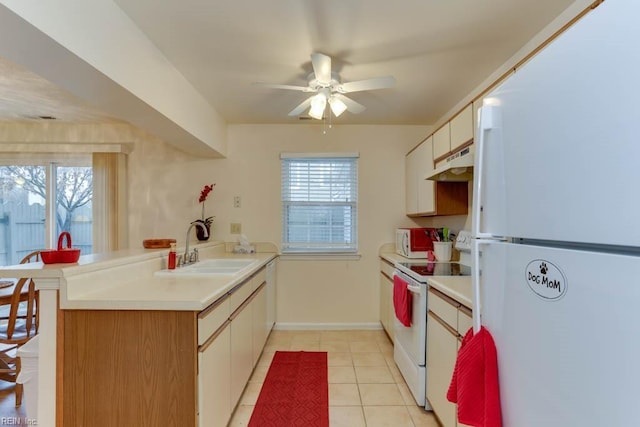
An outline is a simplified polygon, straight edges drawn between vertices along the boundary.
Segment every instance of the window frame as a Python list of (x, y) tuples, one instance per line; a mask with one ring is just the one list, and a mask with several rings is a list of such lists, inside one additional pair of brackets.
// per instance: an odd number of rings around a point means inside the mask
[[(75, 143), (71, 144), (60, 143), (56, 144), (46, 144), (46, 150), (41, 149), (44, 144), (0, 144), (1, 159), (0, 165), (39, 165), (45, 167), (48, 175), (52, 175), (52, 164), (63, 166), (91, 166), (93, 171), (93, 193), (92, 206), (93, 212), (92, 253), (101, 253), (128, 248), (128, 199), (127, 158), (133, 147), (133, 143)], [(45, 239), (45, 248), (56, 248), (57, 236), (53, 235), (53, 228), (51, 219), (56, 217), (47, 211)], [(47, 198), (46, 203), (47, 209), (56, 209), (54, 204)], [(49, 183), (55, 185), (55, 176), (49, 176)], [(54, 194), (51, 190), (48, 195)]]
[[(358, 253), (358, 167), (359, 153), (281, 153), (281, 249), (282, 254), (287, 256), (291, 255), (328, 257), (339, 256), (352, 256)], [(344, 213), (342, 218), (349, 218), (348, 223), (342, 221), (342, 229), (338, 228), (338, 234), (350, 234), (350, 241), (340, 241), (334, 240), (323, 243), (312, 238), (305, 241), (294, 242), (290, 240), (291, 226), (288, 215), (292, 208), (307, 208), (316, 206), (320, 214), (324, 208), (324, 213), (330, 217), (332, 208), (350, 207), (350, 214)], [(336, 185), (335, 179), (338, 175), (332, 169), (327, 175), (315, 175), (331, 183), (328, 188), (314, 194), (310, 191), (298, 191), (297, 196), (307, 198), (307, 200), (293, 200), (292, 180), (290, 169), (292, 163), (306, 163), (310, 165), (324, 162), (346, 162), (349, 166), (347, 176), (338, 181), (337, 187), (348, 188), (348, 198), (344, 201), (308, 200), (314, 196), (319, 198), (334, 197), (333, 191)], [(313, 232), (316, 225), (316, 231), (322, 231), (322, 227), (319, 223), (308, 225), (307, 233)], [(308, 176), (301, 178), (308, 186), (313, 177)], [(317, 168), (312, 172), (318, 172)]]
[(55, 222), (57, 205), (55, 198), (57, 190), (57, 167), (92, 167), (92, 154), (82, 153), (23, 153), (3, 152), (0, 162), (0, 166), (35, 166), (44, 168), (46, 176), (46, 183), (47, 189), (45, 203), (45, 237), (44, 242), (45, 248), (56, 248), (58, 237), (56, 233), (56, 226)]

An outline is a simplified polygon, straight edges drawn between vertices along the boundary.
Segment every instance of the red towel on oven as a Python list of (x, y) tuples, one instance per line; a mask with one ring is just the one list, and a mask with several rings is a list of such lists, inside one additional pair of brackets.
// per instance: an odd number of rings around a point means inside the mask
[(407, 288), (407, 282), (397, 275), (394, 275), (394, 284), (393, 301), (395, 314), (397, 318), (404, 326), (409, 327), (411, 326), (412, 297), (410, 292)]

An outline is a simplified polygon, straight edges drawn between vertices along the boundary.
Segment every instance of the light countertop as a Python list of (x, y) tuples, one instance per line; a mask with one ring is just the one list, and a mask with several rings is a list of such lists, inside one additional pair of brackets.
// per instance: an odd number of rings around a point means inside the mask
[(209, 277), (199, 277), (179, 276), (171, 277), (144, 275), (115, 282), (110, 286), (98, 286), (94, 288), (69, 284), (61, 289), (61, 309), (92, 309), (169, 310), (201, 311), (210, 305), (229, 291), (237, 284), (241, 283), (276, 257), (276, 253), (256, 253), (249, 255), (226, 254), (215, 258), (225, 257), (230, 258), (249, 258), (256, 259), (256, 263), (249, 268), (234, 275), (213, 275)]
[(196, 246), (200, 248), (201, 260), (212, 258), (249, 258), (257, 260), (254, 264), (234, 275), (212, 275), (208, 277), (178, 276), (174, 277), (154, 276), (154, 272), (165, 268), (167, 250), (125, 250), (102, 255), (84, 255), (76, 264), (50, 264), (34, 263), (0, 268), (0, 277), (34, 277), (37, 288), (41, 285), (60, 289), (60, 309), (116, 310), (162, 310), (201, 311), (277, 257), (277, 252), (261, 252), (245, 255), (234, 254), (225, 251), (224, 242), (213, 242)]
[(384, 253), (380, 253), (379, 255), (382, 259), (391, 263), (394, 264), (397, 262), (407, 261), (411, 261), (411, 259), (405, 257), (398, 254), (394, 252), (386, 252)]
[(470, 276), (435, 276), (427, 280), (428, 285), (440, 291), (470, 309), (473, 307), (473, 302), (472, 281)]

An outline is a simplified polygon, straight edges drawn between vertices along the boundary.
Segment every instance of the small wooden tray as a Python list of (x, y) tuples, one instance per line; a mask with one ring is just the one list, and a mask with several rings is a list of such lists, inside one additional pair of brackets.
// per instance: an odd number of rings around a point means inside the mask
[(148, 249), (152, 249), (169, 248), (171, 243), (176, 243), (176, 239), (146, 239), (144, 240), (143, 241), (143, 247)]

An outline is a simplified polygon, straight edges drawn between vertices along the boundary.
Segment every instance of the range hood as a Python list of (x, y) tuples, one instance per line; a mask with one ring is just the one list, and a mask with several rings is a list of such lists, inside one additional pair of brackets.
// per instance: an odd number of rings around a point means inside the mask
[(430, 174), (425, 176), (425, 179), (436, 181), (461, 182), (473, 180), (474, 150), (473, 145), (461, 150), (449, 156), (437, 164), (435, 170)]

